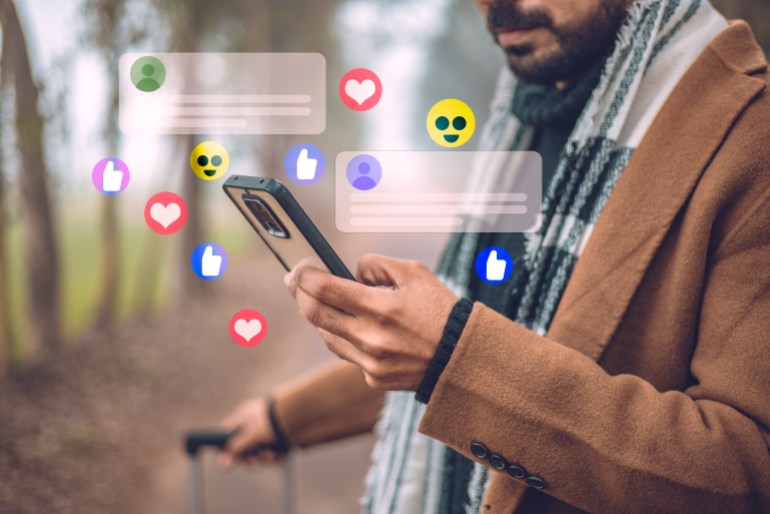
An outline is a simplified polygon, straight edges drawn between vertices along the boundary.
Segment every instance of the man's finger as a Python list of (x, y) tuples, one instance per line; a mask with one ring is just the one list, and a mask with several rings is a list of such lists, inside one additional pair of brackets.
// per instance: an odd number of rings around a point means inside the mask
[(386, 286), (397, 288), (403, 284), (409, 269), (422, 267), (419, 262), (404, 260), (376, 254), (366, 254), (360, 259), (357, 270), (356, 277), (361, 283), (373, 286)]
[(226, 471), (232, 468), (233, 461), (232, 457), (228, 454), (223, 452), (220, 452), (217, 458), (217, 461), (219, 468)]
[(266, 449), (262, 451), (260, 456), (262, 460), (269, 462), (278, 462), (282, 456), (277, 452), (270, 449)]
[(248, 440), (244, 436), (235, 436), (231, 437), (225, 447), (226, 451), (230, 454), (231, 457), (240, 457), (245, 451), (248, 447)]
[(344, 337), (348, 337), (355, 332), (355, 327), (358, 321), (355, 317), (339, 309), (332, 305), (327, 304), (312, 296), (299, 287), (293, 290), (293, 296), (302, 315), (314, 326)]
[(293, 280), (299, 288), (314, 298), (326, 304), (348, 313), (355, 315), (371, 312), (370, 306), (377, 305), (377, 296), (382, 292), (375, 289), (348, 279), (341, 278), (316, 268), (303, 266), (295, 269), (293, 273)]
[(373, 363), (373, 358), (356, 346), (356, 344), (344, 338), (319, 328), (322, 337), (328, 348), (342, 359), (352, 363), (365, 370), (370, 369)]

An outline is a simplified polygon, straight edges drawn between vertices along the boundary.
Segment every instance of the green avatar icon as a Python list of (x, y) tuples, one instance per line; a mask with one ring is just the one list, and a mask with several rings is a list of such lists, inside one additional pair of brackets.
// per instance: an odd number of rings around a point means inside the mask
[(166, 75), (166, 71), (164, 65), (158, 58), (151, 56), (145, 56), (138, 59), (131, 65), (130, 76), (132, 82), (136, 88), (144, 92), (153, 92), (160, 88), (164, 82)]

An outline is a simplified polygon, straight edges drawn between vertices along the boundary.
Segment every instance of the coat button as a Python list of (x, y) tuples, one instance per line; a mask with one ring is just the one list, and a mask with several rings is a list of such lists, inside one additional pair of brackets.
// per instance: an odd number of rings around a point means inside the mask
[(474, 456), (479, 459), (485, 459), (489, 455), (489, 451), (487, 447), (483, 444), (479, 442), (475, 441), (471, 443), (470, 448), (471, 451)]
[(536, 489), (543, 489), (548, 486), (547, 482), (540, 477), (531, 475), (526, 478), (526, 483), (530, 486)]
[(527, 471), (522, 467), (516, 464), (509, 465), (507, 470), (508, 474), (514, 478), (518, 479), (522, 479), (527, 477)]
[(489, 461), (492, 467), (499, 471), (505, 470), (508, 464), (505, 458), (498, 454), (494, 454), (489, 455)]

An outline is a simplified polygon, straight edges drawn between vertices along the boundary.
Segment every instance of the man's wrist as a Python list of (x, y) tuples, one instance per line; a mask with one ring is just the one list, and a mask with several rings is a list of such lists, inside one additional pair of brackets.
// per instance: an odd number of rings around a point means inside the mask
[(433, 358), (429, 364), (424, 377), (416, 392), (416, 399), (421, 402), (427, 404), (437, 383), (451, 356), (470, 315), (474, 304), (463, 297), (454, 306), (445, 325), (443, 333)]
[(280, 453), (287, 453), (290, 447), (287, 436), (286, 435), (278, 420), (275, 410), (275, 399), (271, 396), (267, 396), (268, 410), (268, 416), (275, 439), (273, 446), (274, 450)]

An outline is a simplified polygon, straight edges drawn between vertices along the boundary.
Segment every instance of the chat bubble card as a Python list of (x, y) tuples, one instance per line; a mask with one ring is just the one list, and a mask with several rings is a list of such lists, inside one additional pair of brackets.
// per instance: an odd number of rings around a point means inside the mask
[(326, 128), (326, 61), (320, 53), (127, 53), (121, 56), (119, 67), (119, 114), (121, 130), (129, 134), (317, 134)]
[[(488, 232), (533, 232), (539, 229), (542, 216), (542, 158), (535, 152), (485, 151), (450, 152), (444, 151), (347, 151), (337, 154), (335, 166), (335, 216), (337, 228), (341, 231), (352, 233), (445, 233), (475, 231)], [(496, 183), (480, 191), (468, 186), (475, 169), (490, 169), (503, 170)]]

